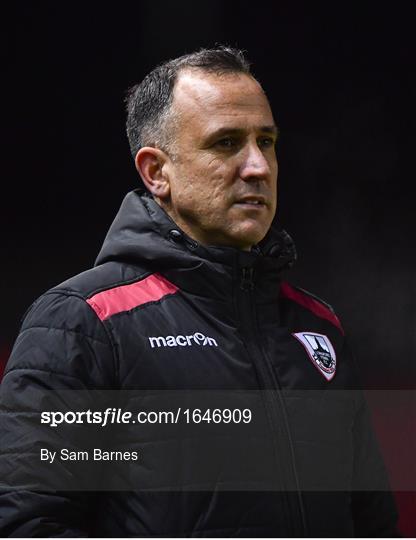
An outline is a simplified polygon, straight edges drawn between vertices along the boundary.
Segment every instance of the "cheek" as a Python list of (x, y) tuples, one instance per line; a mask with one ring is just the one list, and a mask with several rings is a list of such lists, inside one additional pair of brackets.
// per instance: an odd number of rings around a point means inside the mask
[(212, 160), (207, 163), (194, 163), (190, 166), (183, 169), (179, 182), (180, 184), (176, 194), (180, 204), (185, 205), (190, 209), (210, 210), (210, 213), (220, 212), (225, 206), (230, 198), (230, 194), (231, 184), (230, 180), (231, 176), (229, 170), (216, 160)]
[(196, 220), (206, 225), (223, 222), (225, 217), (225, 208), (224, 189), (219, 186), (214, 186), (207, 182), (203, 182), (196, 191), (190, 194), (187, 200), (187, 206), (190, 212), (195, 216)]

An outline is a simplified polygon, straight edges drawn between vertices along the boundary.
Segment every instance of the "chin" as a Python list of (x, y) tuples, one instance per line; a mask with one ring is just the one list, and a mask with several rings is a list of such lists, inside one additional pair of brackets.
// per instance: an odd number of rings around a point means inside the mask
[(242, 232), (234, 237), (235, 246), (241, 249), (248, 249), (257, 244), (266, 236), (267, 230), (262, 229), (262, 230), (257, 229), (255, 230), (249, 230)]

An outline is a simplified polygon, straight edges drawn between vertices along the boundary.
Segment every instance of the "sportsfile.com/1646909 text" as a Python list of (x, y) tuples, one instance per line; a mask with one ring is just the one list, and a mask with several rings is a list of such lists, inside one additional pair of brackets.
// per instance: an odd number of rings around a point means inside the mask
[(179, 407), (175, 410), (169, 411), (142, 411), (134, 413), (117, 408), (108, 408), (103, 411), (93, 411), (89, 409), (86, 411), (69, 411), (65, 412), (57, 411), (43, 411), (41, 414), (41, 423), (49, 425), (51, 427), (56, 427), (62, 424), (94, 424), (104, 427), (108, 425), (121, 424), (177, 424), (181, 423), (190, 424), (210, 423), (217, 424), (249, 424), (252, 420), (252, 410), (247, 408), (243, 409), (236, 408), (234, 409), (225, 408), (203, 409), (196, 408), (192, 409)]

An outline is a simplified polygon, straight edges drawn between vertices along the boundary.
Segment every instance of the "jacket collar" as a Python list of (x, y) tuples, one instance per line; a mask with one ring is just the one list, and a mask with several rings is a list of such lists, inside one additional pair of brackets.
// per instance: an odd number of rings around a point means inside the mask
[(242, 268), (253, 268), (258, 289), (270, 289), (272, 282), (277, 288), (280, 272), (291, 267), (296, 259), (296, 253), (293, 241), (286, 232), (275, 225), (271, 227), (265, 238), (248, 253), (231, 247), (217, 246), (202, 246), (185, 234), (146, 191), (138, 189), (127, 194), (115, 219), (109, 230), (95, 264), (99, 265), (109, 261), (117, 261), (162, 273), (181, 288), (212, 297), (228, 295), (231, 284), (240, 278)]

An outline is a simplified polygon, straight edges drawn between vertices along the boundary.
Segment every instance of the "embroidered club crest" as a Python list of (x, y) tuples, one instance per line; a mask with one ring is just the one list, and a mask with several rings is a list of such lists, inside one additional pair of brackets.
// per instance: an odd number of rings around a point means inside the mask
[(324, 335), (310, 332), (301, 332), (292, 334), (305, 348), (311, 361), (324, 377), (329, 381), (334, 377), (336, 370), (336, 353), (328, 337)]

